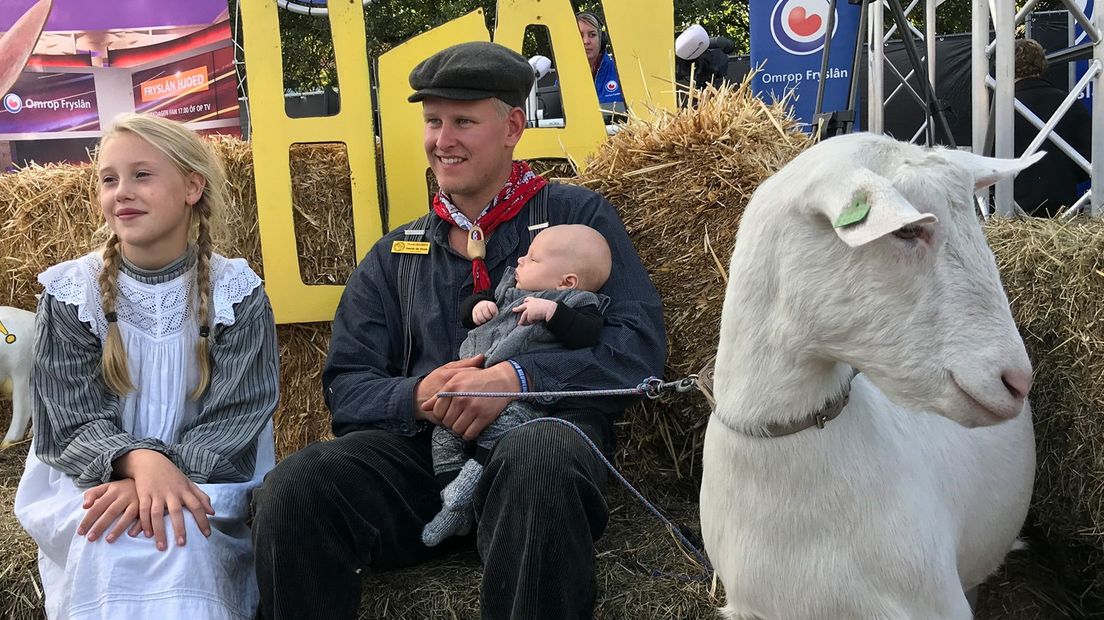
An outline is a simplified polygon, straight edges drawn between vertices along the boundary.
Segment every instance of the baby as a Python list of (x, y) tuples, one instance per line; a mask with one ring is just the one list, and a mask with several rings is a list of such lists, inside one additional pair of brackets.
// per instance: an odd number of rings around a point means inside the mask
[[(486, 368), (522, 353), (562, 347), (573, 349), (595, 346), (603, 326), (602, 313), (610, 300), (597, 293), (610, 276), (612, 260), (609, 245), (599, 232), (585, 225), (560, 225), (547, 228), (535, 237), (526, 255), (519, 258), (517, 269), (507, 269), (493, 295), (489, 291), (471, 296), (461, 305), (461, 321), (471, 330), (459, 350), (461, 359), (484, 353)], [(481, 475), (485, 456), (504, 433), (542, 414), (527, 401), (515, 400), (477, 437), (475, 458), (467, 458), (465, 440), (442, 425), (434, 429), (432, 451), (435, 474), (444, 487), (441, 493), (443, 505), (439, 514), (423, 528), (422, 539), (427, 546), (435, 546), (449, 536), (467, 534), (474, 523), (472, 504), (475, 487)]]

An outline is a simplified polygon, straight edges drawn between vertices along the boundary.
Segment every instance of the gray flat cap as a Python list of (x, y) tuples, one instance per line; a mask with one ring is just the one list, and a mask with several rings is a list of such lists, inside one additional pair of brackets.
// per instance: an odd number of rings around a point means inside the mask
[(483, 42), (468, 42), (444, 49), (418, 64), (410, 73), (409, 82), (415, 92), (407, 98), (411, 102), (418, 102), (430, 97), (458, 100), (476, 100), (497, 98), (512, 106), (523, 107), (531, 89), (535, 76), (532, 68), (523, 56), (499, 44)]

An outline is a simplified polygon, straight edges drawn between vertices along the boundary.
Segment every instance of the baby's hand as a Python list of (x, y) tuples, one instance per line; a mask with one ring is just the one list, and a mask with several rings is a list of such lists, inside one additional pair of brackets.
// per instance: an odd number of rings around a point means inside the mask
[(513, 313), (521, 313), (518, 321), (519, 325), (527, 325), (536, 323), (542, 321), (546, 322), (552, 318), (558, 305), (555, 301), (534, 297), (527, 297), (522, 303), (513, 309)]
[(484, 300), (477, 303), (474, 308), (472, 317), (473, 321), (476, 325), (482, 325), (498, 314), (498, 308), (494, 302), (488, 300)]

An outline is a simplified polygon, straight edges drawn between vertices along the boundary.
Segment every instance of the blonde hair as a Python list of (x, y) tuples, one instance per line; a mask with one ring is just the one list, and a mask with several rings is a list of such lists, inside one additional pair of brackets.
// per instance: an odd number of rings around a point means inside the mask
[[(197, 250), (195, 282), (196, 309), (200, 326), (200, 336), (196, 349), (199, 381), (190, 398), (197, 401), (208, 388), (210, 381), (209, 341), (211, 312), (210, 262), (214, 247), (214, 237), (227, 203), (227, 180), (221, 161), (202, 138), (182, 124), (151, 115), (127, 113), (116, 117), (101, 140), (100, 148), (115, 136), (127, 133), (142, 139), (163, 153), (184, 177), (196, 173), (205, 179), (202, 195), (192, 207), (189, 238), (194, 240)], [(102, 361), (104, 379), (110, 389), (120, 396), (134, 390), (127, 363), (127, 356), (115, 315), (120, 260), (120, 239), (113, 231), (103, 247), (103, 268), (99, 280), (102, 308), (109, 320)], [(95, 165), (98, 167), (98, 150)]]
[(582, 22), (593, 28), (601, 36), (603, 31), (603, 27), (596, 14), (587, 11), (576, 14), (576, 18), (577, 22)]
[(512, 111), (516, 107), (498, 98), (491, 98), (491, 100), (494, 105), (496, 111), (502, 119), (509, 116)]

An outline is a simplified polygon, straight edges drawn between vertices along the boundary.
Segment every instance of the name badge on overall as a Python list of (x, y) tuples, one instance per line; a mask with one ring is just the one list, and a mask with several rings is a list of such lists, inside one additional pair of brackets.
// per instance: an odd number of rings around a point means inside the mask
[(397, 240), (392, 242), (391, 252), (401, 254), (420, 254), (425, 255), (429, 253), (430, 249), (430, 242), (404, 241)]

